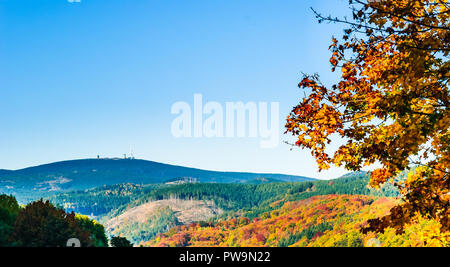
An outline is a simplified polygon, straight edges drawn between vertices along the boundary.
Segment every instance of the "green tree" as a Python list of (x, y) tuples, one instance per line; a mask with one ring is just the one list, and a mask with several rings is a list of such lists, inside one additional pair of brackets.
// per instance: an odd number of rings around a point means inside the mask
[(112, 247), (133, 247), (133, 244), (125, 238), (123, 237), (112, 237), (110, 242)]
[(0, 195), (0, 247), (9, 246), (8, 238), (12, 232), (15, 219), (20, 209), (20, 208), (14, 196)]
[(74, 238), (79, 239), (83, 247), (94, 245), (90, 237), (90, 233), (81, 228), (76, 218), (74, 213), (67, 214), (64, 210), (57, 208), (47, 201), (40, 200), (29, 204), (18, 212), (15, 223), (13, 232), (10, 239), (11, 243), (15, 246), (26, 247), (64, 247), (69, 239)]
[(92, 220), (88, 217), (83, 215), (76, 215), (76, 219), (82, 230), (90, 233), (90, 238), (93, 242), (93, 246), (98, 247), (107, 247), (108, 245), (108, 240), (105, 233), (105, 229), (103, 225), (99, 224), (96, 220)]

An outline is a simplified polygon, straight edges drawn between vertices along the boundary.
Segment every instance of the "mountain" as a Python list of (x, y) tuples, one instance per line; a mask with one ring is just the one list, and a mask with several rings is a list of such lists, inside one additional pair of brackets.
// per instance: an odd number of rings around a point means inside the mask
[(275, 183), (284, 182), (281, 180), (279, 180), (271, 178), (255, 178), (257, 179), (252, 179), (245, 182), (247, 184), (258, 184), (271, 183)]
[(0, 169), (0, 176), (3, 175), (9, 174), (13, 172), (14, 171), (8, 170)]
[(316, 179), (306, 177), (280, 174), (270, 174), (235, 172), (225, 172), (211, 171), (185, 167), (166, 164), (150, 161), (134, 159), (83, 159), (58, 162), (12, 171), (0, 171), (0, 192), (11, 194), (12, 193), (19, 197), (26, 196), (30, 199), (36, 196), (40, 197), (49, 193), (70, 190), (80, 190), (107, 185), (123, 183), (149, 184), (156, 183), (162, 183), (179, 178), (190, 178), (203, 183), (244, 183), (248, 181), (262, 178), (278, 180), (288, 182), (311, 181)]

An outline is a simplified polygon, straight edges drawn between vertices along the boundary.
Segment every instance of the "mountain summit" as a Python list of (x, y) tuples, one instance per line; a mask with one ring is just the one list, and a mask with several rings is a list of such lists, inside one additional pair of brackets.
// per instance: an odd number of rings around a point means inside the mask
[(136, 159), (82, 159), (58, 162), (12, 171), (4, 170), (0, 171), (0, 192), (17, 194), (24, 193), (39, 193), (91, 188), (104, 185), (109, 185), (123, 183), (133, 183), (142, 184), (161, 183), (180, 178), (191, 178), (204, 183), (244, 183), (253, 180), (262, 178), (288, 182), (308, 181), (316, 179), (300, 176), (277, 174), (248, 173), (242, 172), (227, 172), (211, 171), (185, 167), (166, 164), (151, 161)]

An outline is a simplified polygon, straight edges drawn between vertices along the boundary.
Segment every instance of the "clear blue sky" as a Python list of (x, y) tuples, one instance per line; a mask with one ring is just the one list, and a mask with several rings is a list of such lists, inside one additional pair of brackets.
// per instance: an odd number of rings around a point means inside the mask
[(328, 49), (332, 34), (340, 35), (342, 29), (337, 25), (318, 24), (309, 7), (313, 7), (326, 13), (341, 14), (346, 12), (347, 0), (154, 0), (83, 0), (79, 3), (71, 3), (66, 0), (0, 0), (0, 152), (0, 169), (16, 169), (61, 160), (84, 158), (121, 156), (133, 146), (136, 157), (155, 161), (214, 170), (287, 173), (322, 178), (334, 178), (346, 172), (340, 168), (319, 174), (316, 165), (308, 151), (293, 151), (281, 141), (289, 140), (288, 136), (280, 135), (280, 145), (273, 149), (260, 149), (258, 139), (177, 139), (171, 136), (170, 127), (174, 116), (170, 112), (172, 104), (177, 101), (193, 102), (193, 93), (202, 93), (206, 101), (255, 101), (280, 102), (280, 133), (286, 116), (303, 94), (297, 87), (302, 72), (320, 73), (327, 82), (336, 78), (330, 74), (328, 60), (330, 56)]

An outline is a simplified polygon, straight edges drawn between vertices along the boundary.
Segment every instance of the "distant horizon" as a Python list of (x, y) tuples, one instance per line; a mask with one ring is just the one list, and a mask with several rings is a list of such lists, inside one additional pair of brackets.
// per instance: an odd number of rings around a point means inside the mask
[[(180, 164), (171, 163), (163, 162), (147, 159), (133, 157), (135, 158), (111, 157), (99, 157), (101, 158), (93, 157), (87, 157), (85, 158), (80, 158), (66, 159), (55, 161), (43, 163), (35, 165), (26, 166), (22, 168), (16, 169), (10, 169), (0, 168), (0, 170), (9, 171), (17, 171), (46, 165), (50, 165), (55, 163), (75, 161), (90, 160), (136, 160), (152, 162), (173, 166), (190, 168), (200, 170), (211, 171), (215, 172), (238, 173), (246, 173), (269, 174), (277, 174), (291, 176), (296, 176), (315, 179), (320, 180), (330, 180), (338, 178), (343, 175), (334, 176), (327, 179), (323, 179), (315, 177), (307, 176), (308, 175), (295, 174), (280, 172), (258, 172), (243, 170), (235, 170), (213, 169), (203, 168), (199, 167)], [(351, 173), (350, 171), (345, 174)]]

